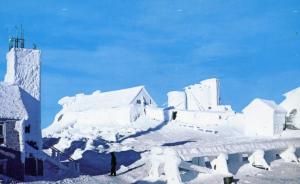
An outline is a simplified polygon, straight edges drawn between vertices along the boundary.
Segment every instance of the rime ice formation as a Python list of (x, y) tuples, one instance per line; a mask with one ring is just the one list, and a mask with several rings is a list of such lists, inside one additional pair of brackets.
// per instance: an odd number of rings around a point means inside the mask
[(298, 87), (284, 94), (285, 98), (286, 97), (284, 101), (282, 102), (281, 102), (280, 106), (281, 106), (287, 110), (288, 114), (288, 115), (292, 117), (290, 117), (293, 125), (300, 129), (300, 87)]
[[(7, 54), (7, 70), (4, 82), (6, 86), (12, 86), (7, 88), (11, 88), (10, 93), (6, 94), (11, 96), (3, 99), (13, 99), (15, 102), (21, 99), (24, 109), (19, 109), (23, 115), (21, 119), (25, 121), (21, 124), (17, 125), (16, 129), (20, 130), (20, 140), (22, 139), (21, 147), (28, 146), (23, 142), (30, 141), (35, 142), (37, 147), (41, 149), (41, 130), (40, 123), (41, 125), (40, 98), (40, 51), (34, 49), (16, 48), (12, 48)], [(30, 127), (30, 132), (25, 134), (24, 132), (25, 127)], [(20, 93), (20, 98), (14, 96), (14, 93)], [(13, 89), (18, 89), (19, 92), (13, 92)], [(12, 113), (11, 118), (20, 118), (20, 117), (15, 117)], [(6, 109), (1, 109), (1, 111), (6, 111), (10, 109), (10, 108)], [(28, 157), (30, 152), (25, 151)], [(27, 115), (23, 114), (26, 110)], [(15, 113), (16, 116), (19, 114)]]
[(164, 163), (164, 170), (168, 184), (182, 184), (182, 183), (179, 171), (179, 166), (181, 162), (181, 160), (179, 156), (176, 151), (170, 148), (166, 148), (164, 151), (164, 159), (163, 157)]
[(213, 169), (220, 174), (227, 175), (225, 176), (230, 176), (233, 175), (229, 172), (227, 163), (228, 157), (228, 155), (224, 153), (221, 153), (218, 157), (211, 162), (211, 164)]
[(154, 147), (151, 149), (150, 162), (151, 166), (150, 169), (149, 174), (147, 178), (148, 181), (156, 181), (160, 179), (161, 175), (159, 169), (162, 164), (163, 168), (166, 178), (168, 184), (182, 184), (182, 183), (179, 171), (179, 166), (181, 162), (181, 160), (177, 153), (177, 152), (170, 148), (167, 148), (163, 149), (159, 147)]
[(0, 107), (0, 118), (3, 118), (14, 117), (18, 119), (23, 119), (21, 118), (27, 119), (28, 117), (27, 110), (26, 112), (25, 106), (22, 101), (21, 92), (19, 87), (15, 85), (11, 85), (3, 83), (0, 83), (0, 97), (1, 95), (0, 102), (1, 106)]
[(270, 170), (270, 167), (267, 163), (264, 157), (264, 151), (262, 150), (256, 150), (248, 159), (249, 163), (254, 166), (262, 167), (266, 169)]
[(147, 178), (148, 181), (155, 181), (159, 180), (160, 176), (159, 168), (162, 161), (161, 159), (163, 152), (162, 148), (158, 147), (155, 147), (151, 148), (151, 153), (149, 157), (150, 161), (150, 169), (149, 174)]
[(289, 148), (280, 154), (280, 156), (284, 161), (289, 162), (297, 162), (297, 163), (299, 162), (297, 157), (295, 153), (296, 152), (296, 148), (294, 146), (290, 146)]
[(186, 96), (185, 92), (181, 91), (172, 91), (167, 93), (168, 99), (168, 106), (171, 107), (175, 107), (177, 109), (181, 110), (185, 110), (187, 109), (186, 104), (187, 103)]
[(230, 105), (221, 105), (219, 100), (220, 96), (219, 91), (219, 79), (213, 78), (202, 81), (198, 84), (191, 85), (184, 88), (184, 91), (172, 91), (167, 93), (168, 99), (168, 106), (174, 108), (173, 112), (174, 112), (178, 115), (173, 119), (179, 122), (189, 123), (208, 124), (218, 124), (226, 122), (229, 117), (234, 115), (234, 111), (232, 110)]
[(88, 122), (95, 125), (106, 124), (114, 125), (127, 124), (135, 121), (146, 113), (146, 109), (149, 107), (156, 107), (156, 104), (144, 87), (145, 86), (140, 86), (131, 88), (114, 91), (104, 92), (97, 91), (90, 95), (78, 94), (72, 97), (65, 97), (58, 101), (62, 107), (61, 111), (56, 115), (53, 123), (49, 127), (45, 129), (45, 132), (53, 133), (58, 132), (63, 128), (75, 123), (81, 123)]
[(10, 84), (14, 84), (19, 86), (32, 96), (37, 100), (39, 101), (40, 99), (40, 54), (41, 54), (40, 50), (29, 49), (21, 48), (14, 48), (9, 51), (6, 56), (7, 60), (7, 72), (5, 76), (4, 82)]

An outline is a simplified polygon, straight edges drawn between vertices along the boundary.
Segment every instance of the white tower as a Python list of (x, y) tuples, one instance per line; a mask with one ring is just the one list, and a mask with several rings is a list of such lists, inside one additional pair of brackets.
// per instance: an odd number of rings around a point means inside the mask
[(41, 91), (40, 84), (41, 84), (40, 79), (40, 57), (41, 53), (40, 50), (23, 48), (18, 48), (12, 47), (6, 56), (7, 62), (7, 70), (4, 81), (6, 83), (19, 86), (23, 91), (21, 91), (22, 99), (29, 117), (24, 123), (23, 128), (27, 130), (23, 136), (26, 142), (32, 144), (40, 150), (42, 144), (41, 133), (41, 112), (40, 95)]
[(40, 101), (40, 54), (41, 54), (40, 50), (20, 48), (12, 48), (7, 54), (6, 59), (7, 57), (7, 72), (5, 76), (4, 82), (17, 85), (23, 89), (33, 97), (37, 100)]

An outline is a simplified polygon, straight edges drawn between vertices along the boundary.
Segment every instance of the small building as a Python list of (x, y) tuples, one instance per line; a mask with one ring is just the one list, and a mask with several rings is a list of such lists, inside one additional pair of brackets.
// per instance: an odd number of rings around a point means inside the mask
[(248, 105), (242, 110), (243, 114), (243, 118), (245, 125), (245, 134), (248, 136), (271, 136), (278, 135), (283, 131), (285, 122), (286, 110), (281, 107), (278, 105), (273, 101), (262, 99), (256, 98)]
[(63, 107), (61, 111), (56, 115), (54, 122), (64, 121), (76, 117), (85, 117), (84, 121), (88, 120), (93, 121), (117, 123), (133, 122), (142, 115), (147, 113), (146, 112), (147, 107), (157, 107), (156, 103), (146, 90), (144, 86), (135, 87), (113, 91), (104, 92), (96, 91), (90, 95), (78, 94), (72, 97), (65, 97), (59, 100), (59, 104)]
[(43, 162), (41, 154), (42, 145), (41, 126), (40, 87), (40, 51), (35, 49), (29, 49), (23, 48), (23, 44), (21, 48), (12, 46), (6, 56), (7, 62), (7, 69), (4, 82), (0, 83), (0, 156), (0, 173), (6, 175), (13, 177), (19, 180), (23, 180), (27, 174), (32, 176), (43, 175)]
[(168, 107), (173, 108), (172, 111), (173, 111), (171, 116), (173, 120), (186, 123), (201, 123), (202, 125), (209, 124), (216, 124), (226, 122), (228, 118), (234, 114), (234, 111), (232, 110), (230, 105), (220, 105), (220, 92), (219, 87), (220, 85), (219, 80), (215, 78), (211, 78), (202, 81), (197, 84), (186, 86), (183, 91), (172, 91), (167, 94), (168, 98)]
[(184, 88), (184, 91), (172, 91), (167, 94), (168, 98), (168, 106), (171, 107), (171, 106), (178, 110), (197, 111), (205, 111), (222, 112), (231, 111), (231, 106), (227, 105), (221, 105), (220, 102), (220, 92), (219, 88), (220, 84), (218, 79), (214, 78), (210, 78), (212, 79), (207, 79), (200, 82), (198, 84), (190, 85)]
[(300, 87), (297, 88), (292, 90), (284, 94), (284, 96), (287, 98), (281, 102), (280, 106), (287, 110), (287, 123), (299, 129), (300, 129)]

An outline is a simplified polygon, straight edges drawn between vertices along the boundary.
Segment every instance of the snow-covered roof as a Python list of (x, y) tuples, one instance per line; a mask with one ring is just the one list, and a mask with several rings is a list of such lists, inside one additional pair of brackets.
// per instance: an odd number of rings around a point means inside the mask
[(263, 99), (257, 98), (255, 99), (247, 106), (241, 111), (246, 112), (248, 109), (257, 107), (259, 105), (265, 105), (274, 111), (279, 112), (286, 113), (286, 110), (280, 106), (275, 103), (274, 101), (270, 100)]
[(27, 112), (23, 103), (21, 94), (22, 92), (20, 88), (18, 86), (14, 85), (9, 85), (4, 83), (0, 83), (0, 118), (9, 119), (26, 119), (28, 116)]
[(300, 87), (298, 87), (284, 94), (285, 97), (292, 96), (292, 95), (296, 95), (300, 96)]
[(146, 94), (150, 96), (143, 86), (136, 86), (138, 87), (134, 87), (120, 90), (105, 92), (101, 93), (100, 91), (97, 91), (90, 95), (79, 94), (73, 97), (65, 97), (61, 99), (58, 103), (63, 106), (69, 108), (76, 107), (77, 111), (79, 110), (77, 109), (83, 110), (91, 108), (111, 108), (125, 106), (131, 104), (132, 102), (142, 90), (144, 90)]

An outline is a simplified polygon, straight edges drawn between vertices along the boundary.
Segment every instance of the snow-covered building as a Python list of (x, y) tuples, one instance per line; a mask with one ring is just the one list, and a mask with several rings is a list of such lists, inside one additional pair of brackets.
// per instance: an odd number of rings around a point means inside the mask
[(284, 101), (281, 102), (280, 106), (287, 110), (288, 114), (287, 115), (287, 120), (291, 122), (286, 122), (300, 129), (300, 87), (297, 88), (292, 90), (284, 94), (285, 98), (286, 97)]
[(173, 119), (183, 122), (195, 122), (216, 123), (224, 122), (226, 119), (234, 113), (232, 110), (230, 105), (220, 105), (220, 92), (219, 88), (220, 84), (218, 79), (214, 78), (204, 80), (197, 84), (191, 85), (184, 88), (184, 91), (172, 91), (167, 94), (168, 98), (168, 106), (175, 108), (174, 112), (176, 115), (173, 114)]
[(0, 83), (0, 155), (0, 171), (7, 175), (15, 177), (22, 180), (24, 175), (43, 175), (43, 162), (40, 158), (39, 155), (42, 145), (41, 132), (40, 83), (40, 50), (12, 47), (6, 55), (7, 63), (7, 71), (5, 77), (4, 82)]
[(218, 79), (214, 78), (210, 78), (212, 79), (207, 79), (200, 82), (200, 83), (188, 86), (184, 88), (184, 91), (172, 91), (167, 94), (168, 98), (168, 107), (173, 106), (175, 109), (193, 111), (226, 111), (231, 110), (231, 106), (227, 105), (220, 105), (220, 92), (219, 88), (220, 84)]
[(67, 122), (80, 121), (99, 122), (112, 123), (116, 123), (114, 124), (133, 122), (142, 115), (146, 113), (146, 107), (157, 107), (156, 103), (146, 90), (144, 86), (138, 86), (131, 88), (113, 91), (104, 92), (96, 91), (90, 95), (78, 94), (72, 97), (65, 97), (61, 99), (58, 103), (62, 106), (62, 110), (57, 114), (52, 125), (48, 129), (53, 125), (53, 127), (57, 127), (55, 124), (62, 122)]
[(243, 118), (245, 125), (245, 134), (249, 136), (271, 136), (278, 135), (283, 131), (285, 122), (286, 110), (281, 107), (278, 105), (273, 101), (262, 99), (256, 98), (248, 105), (242, 110), (243, 114)]

